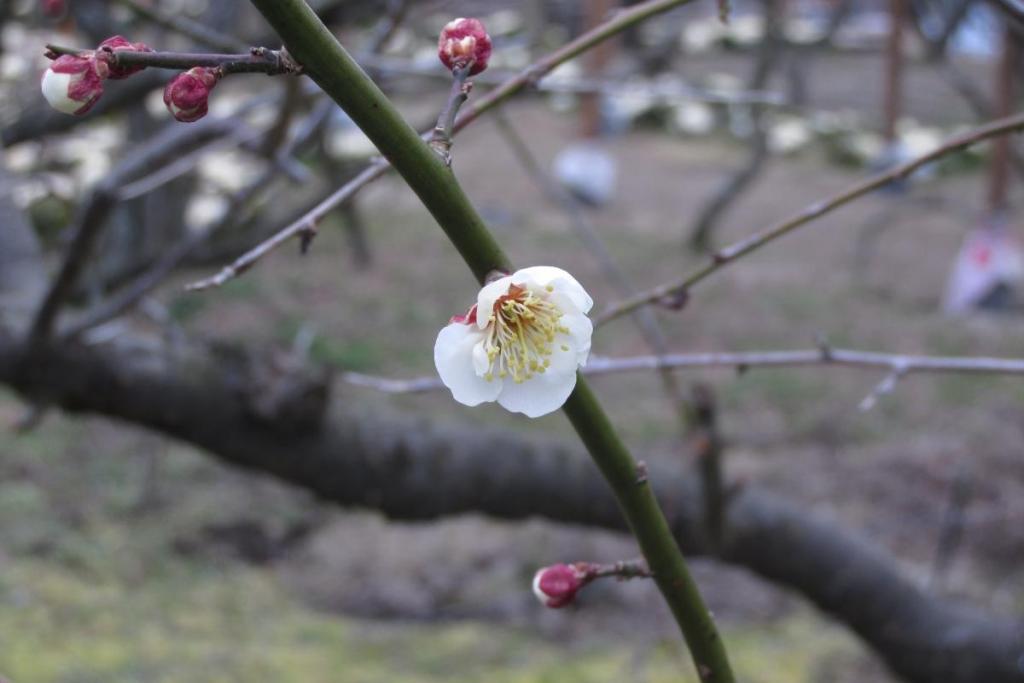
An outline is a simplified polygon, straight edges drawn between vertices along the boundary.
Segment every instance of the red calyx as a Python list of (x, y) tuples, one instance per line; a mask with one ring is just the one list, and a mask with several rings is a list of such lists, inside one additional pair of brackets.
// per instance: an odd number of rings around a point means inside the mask
[(119, 35), (115, 35), (103, 41), (99, 46), (97, 52), (98, 58), (106, 62), (108, 66), (110, 79), (118, 80), (126, 78), (144, 69), (144, 66), (119, 67), (114, 64), (110, 56), (113, 52), (124, 51), (153, 52), (152, 48), (141, 42), (134, 43)]

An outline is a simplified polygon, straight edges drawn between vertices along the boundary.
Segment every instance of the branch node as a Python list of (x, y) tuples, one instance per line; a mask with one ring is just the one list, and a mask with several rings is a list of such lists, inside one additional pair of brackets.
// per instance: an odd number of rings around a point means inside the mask
[(683, 287), (669, 293), (659, 299), (658, 302), (664, 308), (675, 311), (679, 311), (684, 309), (688, 303), (690, 298), (689, 291), (687, 288)]
[(827, 363), (833, 361), (833, 352), (827, 338), (824, 334), (820, 333), (816, 335), (816, 345), (820, 353), (821, 361)]
[(858, 407), (861, 412), (867, 412), (873, 409), (881, 397), (892, 392), (901, 378), (905, 375), (908, 370), (906, 363), (894, 362), (891, 372), (880, 382), (873, 389), (861, 402)]
[(636, 463), (636, 478), (634, 482), (637, 486), (642, 486), (648, 483), (648, 467), (645, 461), (641, 460)]
[(318, 227), (315, 219), (310, 219), (306, 225), (299, 231), (300, 247), (300, 255), (306, 255), (314, 239), (318, 233)]
[(304, 67), (297, 61), (294, 58), (286, 48), (282, 47), (277, 53), (277, 58), (281, 67), (286, 73), (294, 75), (300, 75), (304, 73)]

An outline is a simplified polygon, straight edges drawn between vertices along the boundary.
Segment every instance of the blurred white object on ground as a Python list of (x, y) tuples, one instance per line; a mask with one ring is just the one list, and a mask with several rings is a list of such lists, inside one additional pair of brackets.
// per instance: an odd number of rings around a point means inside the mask
[(589, 141), (574, 144), (561, 151), (555, 158), (553, 164), (554, 175), (561, 185), (581, 200), (593, 206), (601, 206), (607, 204), (613, 197), (617, 176), (617, 164), (613, 157), (596, 142)]
[(948, 282), (943, 305), (945, 312), (953, 314), (964, 313), (974, 309), (999, 309), (1008, 307), (1013, 294), (1024, 278), (1024, 254), (1019, 243), (1010, 233), (1005, 215), (998, 215), (988, 219), (987, 223), (971, 231), (967, 236), (957, 256)]

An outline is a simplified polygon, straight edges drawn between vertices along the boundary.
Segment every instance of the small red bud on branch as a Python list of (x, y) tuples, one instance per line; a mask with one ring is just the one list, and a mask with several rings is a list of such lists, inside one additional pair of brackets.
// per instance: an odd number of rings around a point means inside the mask
[(555, 564), (541, 569), (536, 572), (533, 582), (533, 591), (538, 600), (547, 607), (555, 609), (565, 607), (573, 601), (579, 589), (583, 587), (585, 575), (572, 566), (564, 564)]
[(569, 605), (574, 599), (579, 590), (596, 579), (609, 576), (624, 580), (632, 578), (650, 578), (652, 573), (644, 560), (633, 560), (605, 564), (578, 562), (570, 565), (564, 564), (557, 564), (542, 568), (536, 572), (533, 582), (533, 591), (538, 600), (547, 607), (557, 609)]
[(99, 45), (97, 52), (97, 58), (106, 61), (109, 71), (108, 78), (118, 80), (126, 78), (144, 69), (144, 65), (132, 66), (117, 66), (110, 58), (111, 53), (122, 51), (153, 52), (152, 48), (142, 42), (132, 43), (120, 35), (116, 35), (105, 40)]
[(218, 69), (206, 67), (195, 67), (172, 78), (165, 88), (163, 97), (165, 105), (176, 120), (183, 122), (194, 122), (207, 115), (209, 94), (220, 78)]
[(492, 51), (492, 42), (482, 22), (475, 18), (457, 18), (445, 25), (440, 34), (438, 46), (438, 55), (441, 61), (450, 71), (470, 65), (469, 76), (475, 75), (485, 70)]

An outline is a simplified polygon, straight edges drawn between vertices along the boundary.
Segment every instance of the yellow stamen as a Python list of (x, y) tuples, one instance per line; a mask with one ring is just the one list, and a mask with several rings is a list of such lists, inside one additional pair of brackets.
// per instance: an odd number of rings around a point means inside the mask
[[(507, 294), (498, 298), (489, 317), (484, 342), (484, 349), (490, 364), (484, 378), (490, 382), (496, 374), (500, 378), (510, 377), (518, 384), (549, 368), (551, 363), (548, 357), (552, 355), (552, 345), (558, 334), (569, 334), (568, 328), (560, 324), (562, 312), (556, 305), (521, 286), (511, 285)], [(569, 347), (563, 343), (560, 347), (563, 351), (568, 351)], [(549, 285), (546, 291), (553, 291), (553, 287)]]

